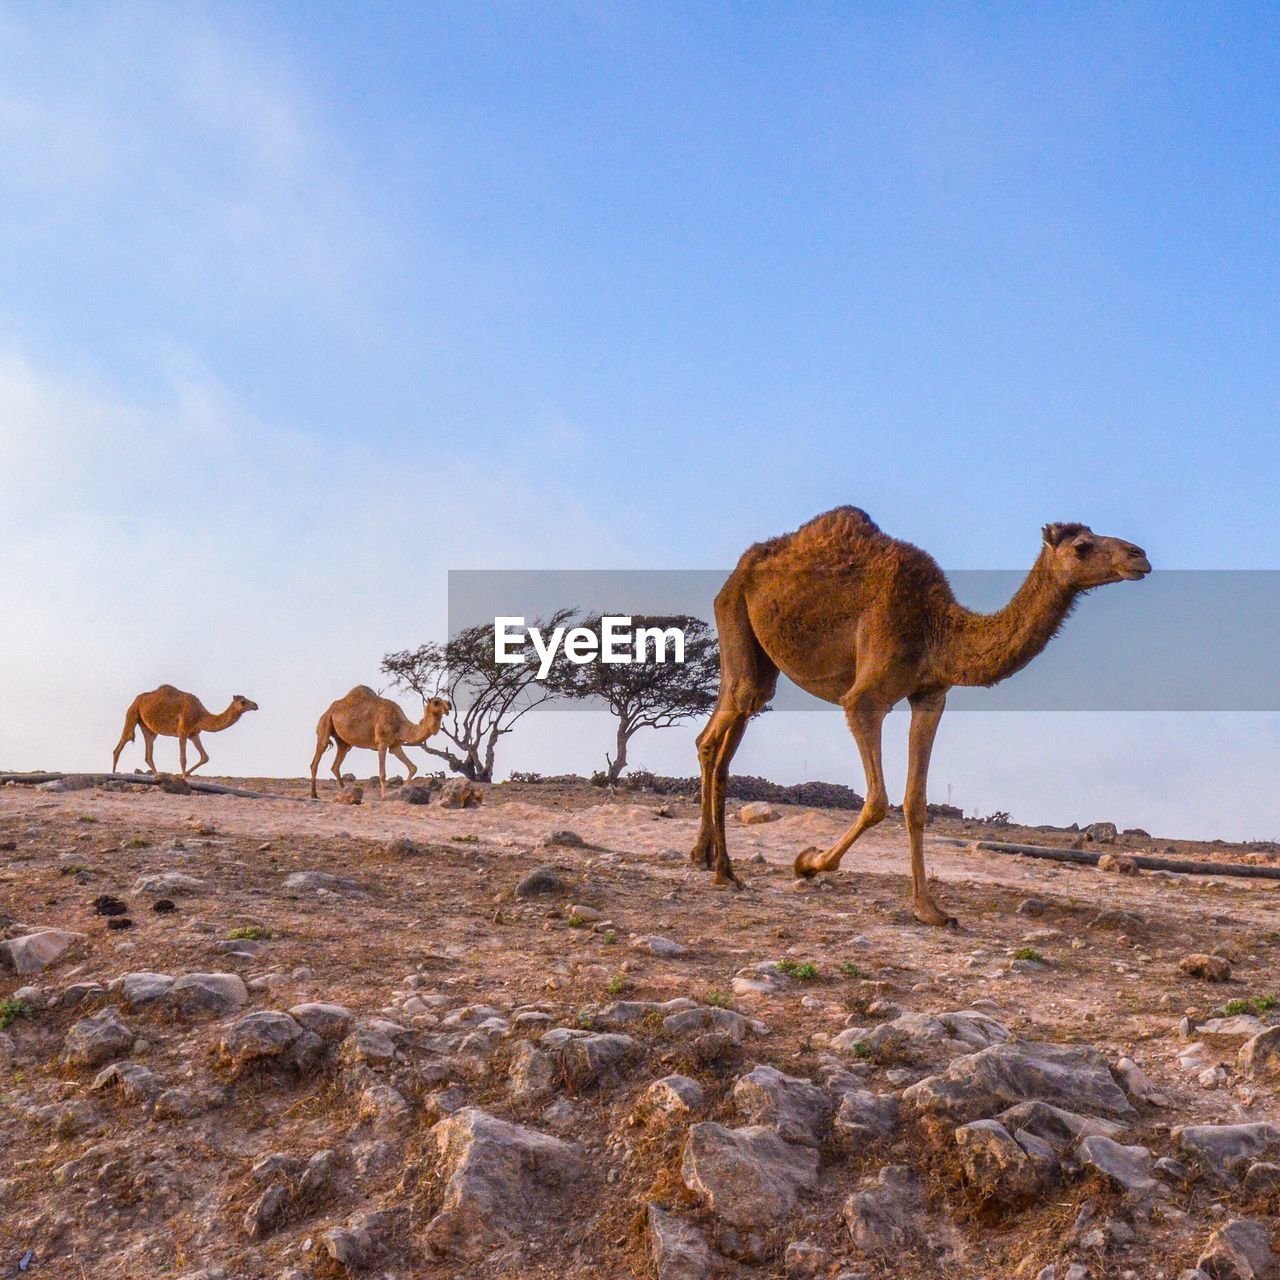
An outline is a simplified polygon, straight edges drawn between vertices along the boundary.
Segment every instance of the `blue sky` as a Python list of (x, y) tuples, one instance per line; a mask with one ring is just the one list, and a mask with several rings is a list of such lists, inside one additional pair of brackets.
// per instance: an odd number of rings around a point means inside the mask
[[(135, 691), (171, 679), (218, 705), (243, 690), (264, 710), (211, 745), (215, 768), (300, 772), (319, 709), (375, 670), (380, 653), (440, 632), (449, 567), (728, 567), (744, 546), (848, 500), (955, 568), (1029, 565), (1045, 520), (1078, 519), (1145, 545), (1159, 568), (1280, 568), (1276, 484), (1280, 15), (1263, 5), (936, 6), (930, 5), (0, 5), (0, 600), (0, 764), (99, 766)], [(1111, 816), (1174, 832), (1280, 836), (1270, 784), (1280, 763), (1276, 718), (968, 715), (943, 725), (932, 790), (1038, 821)], [(835, 712), (760, 723), (739, 757), (744, 770), (858, 779), (856, 755)], [(605, 724), (572, 735), (534, 725), (510, 744), (509, 767), (589, 769), (610, 741)], [(673, 772), (691, 768), (691, 730), (640, 743), (642, 761)]]

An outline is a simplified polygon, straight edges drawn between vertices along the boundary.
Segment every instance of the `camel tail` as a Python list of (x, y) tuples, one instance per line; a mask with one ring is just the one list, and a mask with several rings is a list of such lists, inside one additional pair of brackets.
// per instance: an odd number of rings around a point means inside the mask
[(140, 712), (139, 708), (141, 697), (134, 699), (127, 712), (121, 737), (113, 755), (112, 772), (116, 771), (119, 758), (125, 746), (133, 742), (140, 723)]

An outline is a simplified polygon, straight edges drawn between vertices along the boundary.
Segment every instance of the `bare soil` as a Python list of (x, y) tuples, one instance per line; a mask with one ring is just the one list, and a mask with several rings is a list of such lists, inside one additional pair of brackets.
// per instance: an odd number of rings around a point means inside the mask
[[(364, 805), (306, 801), (303, 780), (227, 780), (278, 795), (272, 800), (169, 794), (146, 788), (55, 793), (25, 786), (0, 787), (0, 928), (61, 927), (87, 935), (80, 949), (35, 977), (0, 973), (0, 1001), (31, 985), (41, 996), (7, 1027), (15, 1055), (0, 1067), (0, 1276), (13, 1275), (29, 1250), (31, 1277), (141, 1277), (223, 1273), (238, 1279), (345, 1275), (320, 1247), (321, 1232), (365, 1208), (399, 1208), (403, 1229), (367, 1273), (386, 1276), (651, 1276), (643, 1210), (658, 1199), (731, 1248), (679, 1179), (681, 1135), (638, 1138), (625, 1123), (637, 1095), (656, 1077), (682, 1070), (709, 1090), (704, 1116), (733, 1125), (731, 1083), (756, 1061), (812, 1077), (832, 1037), (879, 999), (933, 1014), (992, 1000), (1002, 1021), (1023, 1038), (1088, 1044), (1136, 1060), (1167, 1097), (1168, 1106), (1146, 1106), (1124, 1139), (1173, 1155), (1168, 1129), (1180, 1123), (1280, 1119), (1276, 1083), (1228, 1079), (1211, 1088), (1179, 1068), (1177, 1023), (1188, 1009), (1204, 1015), (1230, 998), (1280, 993), (1280, 882), (1116, 874), (975, 850), (977, 838), (1069, 845), (1076, 834), (942, 820), (929, 827), (929, 860), (939, 897), (962, 921), (958, 932), (920, 926), (907, 912), (906, 833), (895, 817), (859, 841), (836, 876), (798, 884), (789, 867), (800, 849), (828, 844), (853, 818), (848, 811), (779, 807), (779, 820), (729, 831), (745, 890), (719, 892), (686, 858), (698, 825), (693, 803), (564, 783), (489, 786), (478, 809), (409, 805), (366, 784)], [(408, 1132), (374, 1134), (336, 1072), (227, 1078), (214, 1059), (224, 1020), (183, 1021), (170, 1014), (121, 1013), (142, 1039), (129, 1056), (172, 1084), (222, 1089), (223, 1104), (191, 1119), (159, 1120), (113, 1091), (89, 1092), (95, 1072), (65, 1067), (59, 1054), (68, 1028), (115, 997), (43, 1007), (75, 983), (106, 983), (126, 972), (238, 972), (251, 986), (249, 1011), (323, 1000), (421, 1029), (465, 1004), (547, 1010), (556, 1025), (581, 1026), (585, 1010), (613, 999), (721, 1001), (768, 1024), (769, 1035), (705, 1062), (654, 1022), (633, 1031), (644, 1051), (622, 1082), (575, 1095), (563, 1134), (587, 1148), (590, 1173), (558, 1220), (484, 1264), (433, 1259), (418, 1232), (439, 1206), (428, 1134), (444, 1086), (498, 1115), (541, 1129), (543, 1109), (510, 1103), (505, 1070), (515, 1035), (499, 1043), (484, 1071), (445, 1081), (423, 1071)], [(820, 1191), (766, 1238), (763, 1257), (726, 1261), (727, 1274), (782, 1277), (785, 1244), (811, 1238), (832, 1252), (832, 1268), (903, 1277), (1029, 1275), (1063, 1255), (1063, 1236), (1085, 1201), (1124, 1216), (1112, 1193), (1083, 1183), (1008, 1217), (977, 1212), (946, 1155), (909, 1124), (881, 1147), (824, 1150)], [(921, 1169), (935, 1210), (955, 1223), (959, 1248), (944, 1260), (904, 1257), (876, 1264), (856, 1256), (839, 1212), (850, 1191), (890, 1160)], [(1224, 1216), (1259, 1209), (1195, 1183), (1166, 1211), (1134, 1220), (1134, 1240), (1090, 1261), (1090, 1276), (1177, 1276)], [(240, 1220), (257, 1191), (248, 1171), (272, 1150), (306, 1156), (333, 1148), (342, 1174), (327, 1195), (260, 1241), (248, 1238)], [(733, 996), (734, 973), (758, 961), (789, 958), (817, 972), (778, 996)], [(1271, 861), (1270, 850), (1132, 836), (1105, 851), (1156, 852), (1230, 861)], [(208, 887), (159, 915), (134, 881), (162, 869), (198, 876)], [(1232, 982), (1213, 985), (1181, 973), (1179, 959), (1218, 944), (1235, 958)], [(570, 888), (559, 894), (518, 900), (513, 888), (533, 867), (556, 866)], [(323, 894), (285, 891), (284, 877), (300, 870), (351, 877), (355, 887)], [(236, 929), (268, 932), (257, 956), (237, 959), (218, 949)], [(112, 931), (91, 904), (102, 893), (125, 900), (134, 927)], [(682, 944), (685, 954), (664, 960), (631, 941), (655, 933)], [(1024, 972), (1010, 966), (1031, 933), (1047, 967)], [(1131, 928), (1089, 927), (1099, 912), (1120, 909), (1141, 917)], [(540, 847), (544, 836), (569, 828), (584, 847)], [(411, 996), (432, 996), (432, 1013), (414, 1020), (402, 1006)], [(570, 919), (570, 903), (599, 909), (604, 926)], [(870, 1085), (889, 1088), (877, 1064)], [(390, 851), (399, 836), (420, 847)]]

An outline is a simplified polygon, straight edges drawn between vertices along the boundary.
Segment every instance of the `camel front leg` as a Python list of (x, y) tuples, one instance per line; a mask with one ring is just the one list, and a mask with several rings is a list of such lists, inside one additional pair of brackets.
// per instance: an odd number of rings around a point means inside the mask
[(179, 750), (180, 768), (181, 776), (185, 778), (188, 773), (186, 761), (187, 757), (187, 737), (179, 735)]
[(909, 737), (909, 753), (904, 810), (910, 845), (913, 913), (922, 923), (956, 928), (958, 921), (941, 907), (929, 891), (925, 867), (923, 835), (927, 814), (927, 779), (930, 757), (938, 726), (945, 707), (946, 695), (945, 691), (926, 695), (912, 700), (912, 716)]
[(417, 771), (416, 767), (413, 763), (406, 755), (400, 745), (394, 745), (389, 748), (392, 755), (406, 766), (407, 770), (407, 781), (411, 781), (416, 775)]
[(380, 782), (380, 795), (385, 796), (386, 780), (386, 765), (387, 747), (378, 747), (379, 776)]
[(338, 783), (340, 790), (345, 790), (345, 784), (341, 770), (342, 764), (351, 748), (348, 744), (338, 742), (331, 770)]
[(195, 764), (191, 766), (189, 773), (193, 773), (209, 761), (209, 757), (203, 747), (202, 742), (198, 733), (190, 735), (189, 741), (197, 748), (200, 758)]
[(796, 857), (794, 868), (796, 876), (809, 878), (819, 873), (837, 869), (844, 854), (866, 830), (882, 821), (888, 812), (888, 801), (882, 769), (882, 728), (884, 719), (893, 704), (869, 691), (852, 694), (846, 706), (846, 718), (858, 746), (866, 777), (867, 795), (858, 817), (852, 825), (827, 852), (811, 847)]

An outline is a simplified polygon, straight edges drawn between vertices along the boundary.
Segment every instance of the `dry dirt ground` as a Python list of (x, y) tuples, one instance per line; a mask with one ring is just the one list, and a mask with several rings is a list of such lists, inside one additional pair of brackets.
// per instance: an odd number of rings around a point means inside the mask
[[(960, 930), (922, 927), (906, 913), (905, 832), (896, 817), (863, 839), (834, 878), (797, 885), (789, 864), (802, 847), (827, 843), (851, 820), (849, 812), (779, 807), (777, 821), (729, 829), (744, 891), (718, 891), (685, 859), (697, 827), (693, 804), (564, 784), (490, 786), (476, 809), (412, 805), (368, 787), (362, 807), (306, 801), (302, 782), (238, 780), (279, 796), (253, 799), (95, 788), (62, 793), (15, 785), (0, 788), (0, 926), (9, 938), (46, 926), (83, 934), (64, 957), (34, 975), (0, 971), (7, 1028), (0, 1040), (0, 1277), (426, 1277), (983, 1276), (1176, 1277), (1195, 1264), (1212, 1232), (1234, 1217), (1274, 1224), (1276, 1190), (1169, 1166), (1143, 1194), (1069, 1167), (1033, 1196), (1003, 1201), (965, 1177), (951, 1133), (904, 1109), (885, 1136), (823, 1128), (816, 1172), (777, 1220), (741, 1223), (682, 1164), (691, 1123), (749, 1124), (733, 1083), (759, 1063), (822, 1082), (833, 1100), (852, 1081), (883, 1097), (947, 1066), (931, 1044), (869, 1054), (860, 1035), (898, 1014), (981, 1009), (1021, 1040), (1096, 1047), (1111, 1064), (1130, 1057), (1152, 1081), (1118, 1140), (1188, 1163), (1172, 1130), (1183, 1124), (1279, 1121), (1280, 1075), (1237, 1069), (1241, 1036), (1203, 1037), (1178, 1025), (1186, 1014), (1205, 1019), (1228, 1000), (1280, 994), (1280, 881), (1121, 875), (974, 850), (980, 836), (1068, 844), (1070, 835), (942, 821), (929, 828), (930, 871)], [(682, 997), (760, 1021), (692, 1034), (653, 1009), (620, 1028), (634, 1043), (600, 1071), (559, 1068), (550, 1084), (512, 1093), (512, 1069), (548, 1029), (614, 1027), (600, 1012), (615, 1001), (663, 1002)], [(243, 1015), (319, 1002), (343, 1005), (369, 1034), (250, 1060), (222, 1042)], [(907, 1165), (922, 1177), (923, 1198), (883, 1250), (861, 1245), (841, 1210), (886, 1165)], [(495, 1169), (462, 1168), (439, 1128), (471, 1107), (557, 1139), (556, 1156), (494, 1156)], [(133, 1005), (113, 982), (124, 974), (236, 973), (248, 991), (242, 1008), (186, 1011), (170, 995)], [(679, 1073), (702, 1088), (689, 1113), (642, 1117), (635, 1104), (654, 1080)], [(75, 1062), (74, 1026), (98, 1015), (123, 1023), (132, 1040)], [(1183, 956), (1217, 948), (1233, 960), (1231, 981), (1213, 984), (1179, 970)], [(773, 992), (750, 992), (734, 978), (764, 961), (791, 961)], [(561, 886), (524, 898), (514, 892), (525, 875), (551, 864)], [(114, 930), (92, 904), (102, 894), (124, 900), (133, 927)], [(198, 886), (146, 891), (139, 880), (166, 871), (196, 878)], [(1241, 861), (1241, 848), (1176, 843), (1178, 854)], [(669, 1211), (667, 1252), (656, 1242), (651, 1203)], [(1171, 842), (1124, 836), (1115, 849), (1164, 851)], [(298, 871), (340, 877), (317, 888), (285, 886)], [(681, 954), (659, 956), (643, 941), (655, 934), (679, 944)], [(567, 828), (582, 846), (543, 844)], [(106, 1072), (112, 1060), (152, 1073)]]

